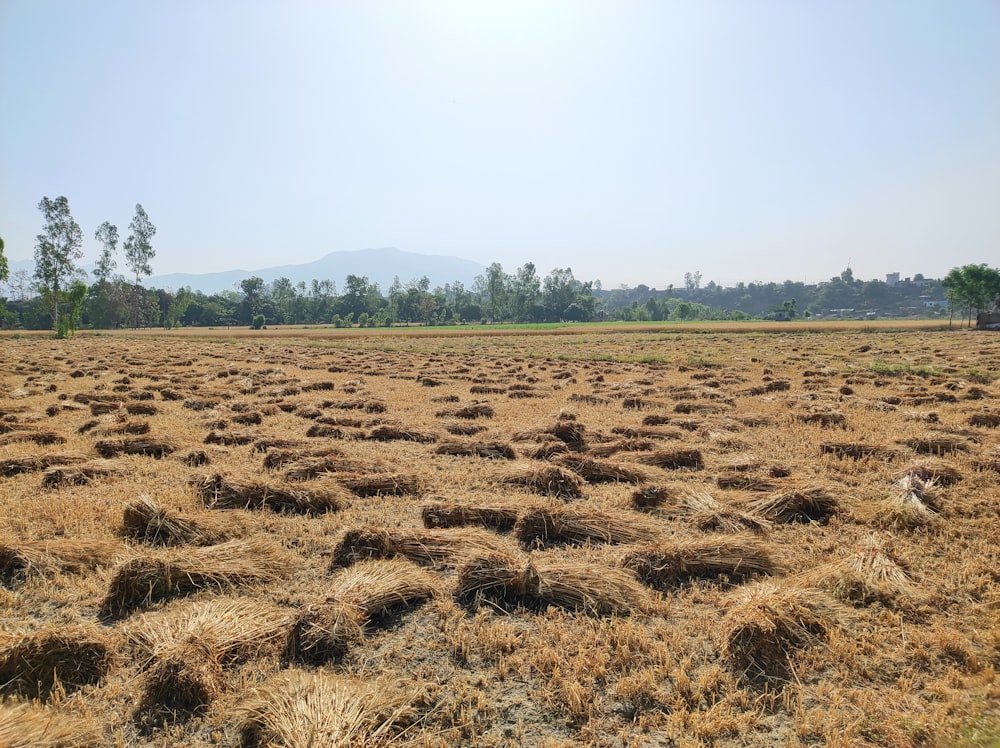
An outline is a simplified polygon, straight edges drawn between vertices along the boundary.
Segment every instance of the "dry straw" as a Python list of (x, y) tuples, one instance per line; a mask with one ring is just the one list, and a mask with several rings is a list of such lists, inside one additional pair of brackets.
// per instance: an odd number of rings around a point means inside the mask
[(299, 484), (280, 484), (241, 479), (216, 473), (195, 480), (196, 489), (207, 507), (213, 509), (267, 509), (277, 512), (288, 512), (314, 515), (342, 510), (349, 505), (350, 495), (337, 484), (326, 484), (320, 487), (305, 487)]
[(519, 507), (508, 505), (489, 505), (434, 503), (422, 507), (422, 518), (424, 526), (428, 528), (445, 528), (475, 525), (486, 527), (503, 533), (512, 529), (521, 511)]
[(336, 476), (336, 481), (353, 494), (362, 498), (377, 496), (402, 496), (419, 494), (421, 490), (421, 484), (416, 476), (399, 473), (380, 473), (376, 474)]
[(41, 446), (64, 443), (67, 439), (57, 432), (44, 430), (25, 429), (23, 430), (16, 430), (0, 434), (0, 446), (5, 446), (9, 444), (20, 442), (29, 441)]
[(821, 442), (820, 447), (821, 454), (830, 454), (839, 458), (847, 458), (857, 460), (868, 459), (887, 462), (899, 457), (898, 451), (884, 445), (848, 442)]
[(769, 575), (775, 573), (776, 565), (762, 543), (756, 538), (745, 536), (717, 536), (696, 539), (656, 543), (637, 548), (626, 555), (623, 561), (624, 566), (635, 571), (640, 580), (657, 589), (670, 589), (695, 580), (719, 580), (736, 583), (757, 575)]
[(0, 640), (0, 692), (18, 694), (31, 698), (47, 698), (54, 688), (70, 691), (99, 682), (109, 670), (113, 662), (113, 648), (109, 634), (103, 629), (91, 623), (73, 626), (51, 625), (27, 635), (9, 635)]
[(69, 465), (87, 461), (92, 458), (85, 453), (78, 451), (64, 451), (66, 452), (46, 453), (9, 458), (0, 461), (0, 476), (9, 477), (24, 473), (41, 471), (51, 467)]
[(586, 506), (562, 506), (564, 507), (539, 508), (528, 511), (519, 518), (514, 527), (514, 534), (522, 544), (543, 546), (548, 543), (584, 543), (588, 542), (621, 544), (653, 540), (662, 529), (660, 524), (646, 516), (627, 511), (602, 510)]
[(385, 470), (381, 465), (368, 461), (352, 459), (337, 455), (304, 457), (288, 464), (284, 476), (285, 480), (295, 482), (314, 479), (319, 476), (331, 473), (344, 473), (351, 474), (384, 472)]
[(96, 443), (95, 448), (104, 458), (109, 459), (121, 455), (142, 455), (160, 458), (175, 451), (177, 446), (169, 440), (147, 436), (147, 437), (126, 438), (114, 440), (103, 440)]
[(421, 530), (391, 530), (368, 525), (347, 531), (335, 547), (332, 555), (331, 568), (346, 566), (369, 559), (382, 559), (400, 556), (420, 564), (431, 566), (452, 567), (464, 563), (469, 557), (502, 549), (508, 546), (505, 540), (490, 532), (474, 528), (435, 529)]
[(828, 590), (838, 598), (865, 605), (877, 602), (896, 608), (907, 607), (920, 597), (918, 589), (904, 568), (894, 556), (887, 542), (875, 535), (871, 535), (861, 543), (860, 548), (844, 558), (816, 568), (802, 575), (801, 582)]
[(481, 599), (531, 605), (549, 604), (594, 615), (620, 614), (627, 615), (637, 610), (647, 609), (648, 601), (645, 590), (630, 570), (599, 565), (576, 559), (541, 560), (518, 554), (493, 554), (472, 560), (460, 570), (458, 588), (459, 598), (477, 605)]
[(148, 496), (144, 495), (124, 507), (121, 531), (122, 535), (147, 543), (167, 545), (212, 545), (244, 535), (247, 531), (245, 524), (229, 516), (223, 517), (207, 512), (196, 515), (188, 514), (166, 508)]
[(308, 459), (317, 458), (331, 459), (344, 456), (342, 450), (332, 447), (312, 447), (307, 444), (288, 448), (268, 448), (264, 450), (265, 454), (263, 464), (265, 470), (277, 470), (286, 467), (291, 464)]
[(756, 532), (764, 532), (771, 524), (766, 518), (751, 510), (746, 510), (733, 505), (720, 503), (709, 492), (702, 490), (684, 492), (673, 510), (679, 517), (688, 521), (700, 530), (707, 531), (719, 531), (733, 533), (749, 530)]
[(824, 592), (798, 584), (786, 582), (761, 581), (752, 583), (737, 591), (728, 603), (729, 610), (719, 626), (720, 649), (723, 661), (730, 669), (750, 681), (786, 679), (791, 670), (790, 659), (794, 651), (816, 643), (844, 616), (843, 609)]
[(272, 582), (292, 572), (289, 554), (271, 540), (234, 541), (200, 548), (166, 549), (135, 556), (119, 565), (115, 570), (100, 611), (101, 617), (116, 618), (124, 616), (138, 608), (169, 597), (185, 594), (199, 589)]
[(420, 443), (432, 443), (437, 441), (439, 435), (429, 432), (423, 432), (393, 424), (383, 424), (370, 430), (366, 435), (366, 439), (374, 441), (410, 441)]
[(504, 483), (523, 487), (540, 494), (566, 499), (580, 498), (583, 494), (584, 481), (580, 476), (573, 472), (555, 465), (546, 465), (538, 468), (523, 467), (501, 479)]
[(7, 702), (0, 704), (0, 747), (5, 748), (90, 748), (99, 744), (98, 738), (91, 724), (79, 718), (68, 715), (55, 708), (23, 703)]
[(50, 540), (17, 542), (0, 542), (0, 578), (12, 581), (26, 576), (34, 572), (49, 573), (56, 571), (75, 573), (110, 563), (116, 554), (122, 550), (121, 544), (113, 541), (59, 538)]
[(555, 459), (558, 464), (571, 470), (579, 475), (588, 483), (622, 482), (637, 484), (647, 482), (650, 477), (647, 471), (637, 466), (613, 460), (601, 459), (595, 459), (575, 454), (566, 454)]
[(799, 523), (822, 522), (838, 512), (839, 504), (835, 496), (826, 489), (819, 486), (804, 486), (772, 493), (766, 496), (755, 497), (746, 502), (745, 507), (751, 513), (761, 515), (776, 523)]
[(391, 743), (391, 727), (407, 710), (415, 694), (406, 694), (383, 683), (350, 679), (327, 672), (288, 670), (274, 677), (255, 690), (252, 695), (234, 710), (243, 746), (250, 748), (383, 748)]
[(874, 516), (876, 523), (882, 527), (894, 529), (914, 529), (930, 525), (936, 521), (938, 517), (936, 510), (937, 505), (935, 485), (933, 479), (924, 481), (917, 473), (906, 473), (894, 484), (887, 497), (878, 503)]
[(682, 449), (680, 450), (658, 450), (647, 455), (643, 455), (637, 458), (639, 462), (670, 470), (686, 469), (699, 470), (704, 467), (704, 458), (699, 449)]
[(42, 486), (48, 488), (59, 488), (65, 486), (90, 484), (94, 479), (109, 477), (117, 477), (125, 474), (125, 468), (116, 461), (103, 459), (81, 463), (53, 466), (44, 470), (42, 481)]
[(435, 450), (435, 454), (457, 456), (470, 456), (488, 459), (501, 459), (512, 460), (518, 458), (515, 450), (507, 443), (496, 441), (463, 441), (451, 440), (441, 443)]

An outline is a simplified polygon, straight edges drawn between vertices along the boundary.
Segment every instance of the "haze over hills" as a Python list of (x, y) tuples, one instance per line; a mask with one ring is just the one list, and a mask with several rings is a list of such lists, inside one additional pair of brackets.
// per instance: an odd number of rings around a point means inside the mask
[[(347, 275), (367, 276), (369, 282), (378, 283), (383, 293), (387, 292), (396, 275), (403, 284), (426, 275), (430, 280), (432, 288), (457, 281), (470, 288), (475, 277), (485, 271), (486, 267), (473, 261), (451, 256), (417, 254), (388, 247), (348, 251), (332, 252), (317, 260), (306, 264), (277, 266), (252, 270), (235, 269), (230, 271), (207, 273), (177, 273), (153, 275), (143, 280), (144, 287), (176, 290), (187, 285), (193, 290), (209, 294), (227, 290), (239, 290), (235, 287), (241, 280), (254, 276), (261, 277), (267, 284), (280, 277), (287, 277), (294, 285), (301, 281), (309, 284), (313, 279), (335, 281), (339, 293), (342, 289)], [(34, 260), (10, 261), (10, 271), (26, 270), (29, 274), (34, 272)], [(92, 264), (79, 266), (88, 273), (87, 281), (92, 283)], [(117, 272), (128, 275), (119, 256)]]

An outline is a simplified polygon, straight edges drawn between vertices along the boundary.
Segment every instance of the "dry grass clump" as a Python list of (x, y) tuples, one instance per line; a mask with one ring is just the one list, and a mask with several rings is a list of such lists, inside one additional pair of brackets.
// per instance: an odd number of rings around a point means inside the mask
[(934, 455), (943, 455), (969, 451), (969, 442), (962, 437), (943, 434), (930, 434), (927, 435), (899, 440), (897, 443), (906, 445), (918, 453)]
[(109, 459), (123, 454), (151, 456), (158, 459), (175, 451), (177, 446), (167, 439), (147, 437), (126, 438), (114, 440), (104, 440), (96, 442), (95, 447), (102, 457)]
[(239, 446), (249, 444), (260, 439), (260, 435), (257, 431), (243, 430), (213, 430), (203, 440), (205, 444), (213, 444), (225, 446)]
[(704, 467), (704, 459), (699, 449), (682, 449), (680, 450), (658, 450), (650, 454), (637, 457), (638, 461), (644, 464), (652, 465), (669, 470), (688, 469), (699, 470)]
[(99, 682), (113, 665), (114, 650), (109, 634), (103, 629), (91, 623), (73, 626), (51, 625), (27, 635), (10, 635), (0, 639), (0, 692), (45, 699), (56, 686), (69, 692)]
[(544, 545), (551, 542), (560, 543), (580, 543), (593, 542), (614, 544), (631, 543), (652, 540), (662, 529), (659, 524), (643, 515), (631, 512), (602, 510), (586, 506), (571, 505), (562, 507), (538, 508), (527, 512), (518, 519), (514, 527), (514, 535), (524, 545)]
[(423, 565), (447, 567), (459, 565), (472, 556), (493, 552), (506, 547), (506, 542), (493, 533), (474, 528), (460, 529), (390, 530), (369, 525), (347, 531), (334, 548), (330, 567), (347, 566), (369, 559), (385, 559), (399, 556)]
[(642, 511), (654, 510), (662, 507), (673, 499), (673, 492), (668, 487), (659, 485), (651, 485), (638, 488), (630, 494), (629, 501), (629, 506), (634, 509)]
[(629, 552), (623, 560), (623, 565), (636, 573), (640, 580), (655, 588), (667, 590), (698, 579), (714, 580), (720, 579), (733, 583), (740, 582), (756, 575), (769, 575), (775, 573), (776, 565), (762, 543), (755, 538), (744, 536), (718, 536), (687, 540), (662, 542), (641, 547)]
[(473, 436), (486, 430), (485, 426), (469, 423), (453, 422), (445, 425), (445, 430), (449, 433), (456, 436)]
[(848, 458), (856, 460), (869, 459), (887, 462), (899, 457), (899, 452), (883, 445), (876, 444), (833, 442), (821, 442), (820, 447), (821, 453), (834, 455), (839, 458)]
[(622, 482), (627, 483), (643, 483), (649, 481), (649, 474), (644, 470), (636, 466), (613, 460), (600, 460), (576, 454), (567, 454), (556, 458), (558, 464), (571, 470), (579, 475), (588, 483)]
[(342, 510), (349, 505), (349, 495), (335, 484), (305, 487), (299, 484), (276, 484), (236, 478), (216, 473), (195, 480), (196, 489), (207, 507), (213, 509), (268, 509), (275, 512), (287, 512), (314, 515)]
[(122, 550), (121, 544), (109, 540), (57, 538), (49, 540), (16, 542), (0, 542), (0, 580), (9, 583), (27, 576), (33, 572), (48, 573), (56, 571), (76, 573), (110, 563), (114, 556)]
[(208, 704), (222, 692), (224, 685), (224, 665), (257, 657), (266, 652), (277, 654), (286, 650), (289, 634), (294, 618), (294, 613), (257, 600), (232, 598), (220, 598), (174, 608), (153, 616), (141, 616), (128, 630), (129, 641), (152, 663), (144, 675), (139, 710), (172, 712), (176, 710), (191, 712)]
[(29, 441), (41, 446), (64, 443), (67, 439), (58, 432), (42, 430), (15, 430), (4, 433), (0, 433), (0, 446), (4, 446), (18, 442)]
[(927, 459), (908, 466), (896, 474), (897, 478), (902, 478), (908, 475), (913, 475), (921, 479), (926, 484), (931, 482), (936, 486), (950, 486), (962, 480), (962, 474), (956, 467), (939, 460)]
[(766, 475), (740, 470), (727, 470), (719, 471), (715, 478), (716, 484), (719, 488), (729, 490), (764, 491), (774, 491), (778, 485)]
[(565, 499), (580, 498), (583, 494), (583, 487), (585, 483), (581, 477), (575, 473), (554, 465), (546, 465), (539, 468), (523, 468), (503, 478), (502, 482), (509, 485), (520, 486), (544, 495)]
[(444, 528), (474, 525), (486, 527), (501, 532), (512, 530), (521, 510), (517, 507), (508, 505), (480, 505), (435, 503), (422, 507), (422, 520), (426, 528)]
[(1000, 427), (1000, 413), (985, 411), (971, 415), (968, 420), (968, 424), (975, 427), (995, 428)]
[(120, 618), (139, 608), (163, 599), (188, 593), (199, 589), (272, 582), (290, 573), (294, 569), (289, 554), (272, 540), (236, 540), (216, 545), (197, 548), (175, 548), (141, 554), (123, 562), (115, 570), (99, 613), (104, 618)]
[(882, 527), (898, 529), (914, 529), (930, 525), (936, 521), (938, 517), (936, 510), (937, 506), (936, 493), (933, 480), (925, 480), (915, 473), (906, 473), (895, 483), (887, 498), (881, 501), (874, 515), (875, 522)]
[(368, 475), (353, 475), (335, 476), (337, 483), (358, 497), (389, 496), (403, 496), (420, 494), (421, 486), (419, 479), (415, 476), (398, 473), (379, 473)]
[(333, 459), (344, 456), (341, 449), (334, 447), (296, 447), (290, 448), (270, 447), (264, 450), (265, 454), (263, 464), (264, 470), (277, 470), (294, 463), (310, 459), (323, 458)]
[(609, 457), (622, 452), (648, 452), (655, 449), (656, 444), (652, 439), (632, 438), (625, 438), (615, 441), (591, 446), (589, 450), (589, 454), (594, 457), (601, 458)]
[(801, 576), (801, 581), (827, 590), (840, 599), (867, 605), (877, 601), (892, 608), (906, 607), (919, 597), (917, 588), (905, 569), (893, 555), (891, 549), (884, 540), (872, 535), (862, 542), (859, 549), (844, 558), (821, 566)]
[(54, 708), (25, 703), (7, 702), (0, 704), (0, 745), (4, 748), (90, 748), (98, 745), (98, 739), (91, 722), (65, 714)]
[(166, 508), (148, 496), (144, 495), (138, 499), (127, 504), (123, 511), (121, 535), (147, 543), (170, 545), (211, 545), (244, 535), (247, 528), (229, 518), (206, 513), (199, 516), (191, 515)]
[(552, 425), (528, 430), (515, 433), (512, 437), (514, 441), (546, 441), (553, 436), (574, 451), (584, 451), (587, 446), (585, 438), (586, 427), (576, 421), (574, 416), (565, 413), (560, 415)]
[(413, 697), (380, 683), (350, 679), (322, 671), (288, 670), (275, 676), (256, 689), (248, 699), (236, 707), (234, 713), (244, 748), (380, 748), (390, 743), (392, 725), (406, 710)]
[(737, 674), (750, 681), (764, 681), (787, 678), (790, 670), (790, 657), (794, 651), (818, 642), (844, 616), (840, 606), (823, 591), (785, 582), (761, 581), (752, 583), (737, 591), (728, 603), (729, 610), (720, 625), (718, 634), (723, 663)]
[(432, 443), (437, 441), (438, 435), (434, 433), (405, 428), (395, 424), (383, 424), (373, 428), (366, 434), (365, 438), (372, 441), (410, 441), (420, 443)]
[(439, 411), (435, 416), (445, 418), (451, 417), (469, 420), (474, 420), (480, 418), (492, 418), (495, 414), (493, 407), (486, 401), (476, 401), (468, 405), (455, 409)]
[(827, 411), (821, 410), (811, 412), (804, 414), (800, 414), (797, 418), (800, 422), (808, 424), (816, 424), (823, 427), (838, 426), (847, 429), (847, 420), (843, 413), (836, 411)]
[(435, 454), (458, 456), (471, 456), (489, 459), (501, 459), (512, 460), (517, 458), (517, 454), (509, 444), (497, 441), (462, 441), (452, 440), (440, 444), (435, 450)]
[(330, 455), (305, 457), (288, 464), (284, 476), (285, 480), (297, 482), (313, 479), (321, 475), (332, 473), (347, 473), (351, 474), (371, 472), (377, 473), (384, 472), (384, 468), (376, 463), (348, 458), (335, 454)]
[(526, 556), (511, 554), (493, 554), (475, 559), (460, 569), (457, 593), (460, 599), (476, 604), (483, 599), (516, 604), (538, 605), (551, 604), (571, 610), (585, 612), (592, 615), (628, 614), (648, 607), (646, 592), (630, 570), (595, 564), (577, 559), (536, 559)]
[(735, 533), (747, 530), (763, 532), (771, 525), (768, 520), (755, 512), (719, 502), (709, 492), (702, 490), (685, 491), (677, 503), (674, 511), (679, 517), (688, 521), (700, 530)]
[(90, 484), (95, 479), (107, 477), (119, 477), (125, 474), (124, 468), (117, 461), (100, 459), (87, 462), (53, 466), (44, 470), (42, 481), (42, 486), (46, 488), (57, 488), (65, 486)]
[(69, 465), (87, 461), (92, 458), (85, 453), (77, 451), (67, 451), (63, 452), (46, 453), (9, 458), (0, 461), (0, 476), (9, 477), (25, 473), (42, 471), (50, 467)]
[(835, 496), (823, 487), (807, 486), (775, 492), (768, 495), (750, 499), (745, 506), (752, 513), (761, 515), (774, 522), (781, 523), (799, 523), (822, 522), (838, 512), (839, 503)]

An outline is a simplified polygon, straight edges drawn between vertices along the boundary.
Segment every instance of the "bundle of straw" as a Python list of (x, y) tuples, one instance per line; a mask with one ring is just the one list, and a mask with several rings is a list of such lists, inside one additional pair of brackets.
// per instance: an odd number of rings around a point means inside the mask
[(121, 543), (105, 540), (58, 538), (49, 540), (16, 542), (0, 542), (0, 578), (11, 581), (34, 572), (48, 573), (56, 571), (74, 573), (95, 568), (110, 563), (116, 554), (122, 550)]
[(870, 535), (861, 545), (860, 549), (841, 559), (818, 567), (802, 575), (801, 582), (828, 590), (840, 599), (867, 605), (877, 601), (891, 607), (905, 607), (920, 597), (916, 587), (906, 571), (893, 556), (891, 549), (886, 542), (875, 535)]
[(117, 461), (101, 459), (87, 462), (53, 466), (44, 470), (42, 481), (42, 486), (48, 488), (57, 488), (70, 485), (86, 485), (96, 478), (107, 477), (117, 477), (125, 474), (125, 469)]
[(27, 635), (9, 635), (0, 640), (0, 692), (17, 693), (33, 698), (47, 698), (57, 682), (63, 690), (70, 691), (99, 682), (112, 666), (114, 650), (108, 632), (90, 623), (72, 626), (51, 625)]
[(11, 477), (23, 473), (41, 471), (54, 466), (64, 466), (84, 462), (90, 458), (87, 454), (77, 451), (68, 451), (64, 452), (46, 453), (34, 455), (26, 455), (7, 459), (0, 461), (0, 476)]
[(732, 505), (723, 505), (705, 490), (696, 490), (683, 493), (674, 510), (678, 516), (688, 520), (697, 528), (704, 531), (740, 532), (748, 529), (755, 532), (763, 532), (770, 524), (768, 520), (751, 511), (744, 511)]
[(512, 460), (517, 458), (517, 454), (509, 444), (497, 441), (490, 442), (460, 441), (448, 441), (440, 444), (435, 450), (435, 454), (458, 456), (473, 456), (488, 459), (503, 459)]
[(177, 447), (170, 441), (165, 439), (145, 436), (141, 437), (98, 441), (94, 446), (103, 458), (112, 458), (123, 454), (152, 456), (158, 459), (175, 451)]
[(839, 506), (836, 497), (823, 487), (815, 486), (804, 486), (804, 487), (775, 492), (768, 495), (751, 499), (745, 505), (749, 512), (762, 515), (772, 521), (780, 523), (796, 523), (823, 522), (838, 511)]
[(96, 747), (99, 743), (99, 738), (90, 722), (65, 714), (57, 709), (25, 703), (6, 702), (0, 704), (0, 745), (4, 748), (87, 748)]
[(581, 498), (584, 481), (575, 473), (555, 465), (547, 465), (536, 469), (521, 469), (503, 478), (505, 484), (521, 486), (541, 494), (566, 499)]
[(616, 461), (608, 460), (600, 460), (574, 454), (568, 454), (555, 459), (558, 464), (567, 468), (578, 474), (588, 483), (621, 482), (638, 484), (650, 480), (647, 472), (639, 467)]
[(350, 497), (348, 493), (334, 483), (318, 487), (304, 487), (298, 484), (277, 484), (241, 479), (216, 473), (196, 480), (196, 487), (206, 506), (213, 509), (267, 509), (277, 512), (289, 512), (307, 514), (316, 514), (339, 511), (348, 506)]
[(638, 548), (625, 556), (623, 566), (635, 571), (640, 580), (657, 589), (669, 589), (697, 579), (723, 579), (733, 583), (742, 581), (756, 575), (771, 575), (775, 570), (776, 566), (764, 546), (755, 538), (744, 536), (718, 536), (653, 544)]
[(477, 525), (490, 528), (503, 533), (513, 528), (520, 512), (520, 508), (509, 505), (483, 505), (434, 503), (422, 507), (422, 519), (425, 527), (432, 528), (459, 527), (469, 525)]
[(460, 564), (472, 556), (507, 547), (508, 543), (493, 533), (473, 528), (414, 530), (390, 530), (368, 525), (360, 528), (348, 530), (334, 548), (331, 567), (347, 566), (370, 559), (384, 559), (399, 556), (423, 565), (449, 568)]
[(191, 515), (165, 508), (146, 494), (124, 507), (121, 532), (124, 536), (134, 538), (143, 542), (167, 545), (210, 545), (228, 540), (245, 534), (246, 527), (229, 517), (224, 518), (208, 512), (198, 515)]
[(661, 530), (660, 525), (645, 515), (624, 511), (603, 510), (586, 506), (570, 506), (563, 507), (539, 508), (527, 512), (518, 519), (514, 527), (514, 534), (523, 545), (544, 545), (548, 542), (576, 543), (597, 542), (614, 544), (639, 542), (653, 539)]

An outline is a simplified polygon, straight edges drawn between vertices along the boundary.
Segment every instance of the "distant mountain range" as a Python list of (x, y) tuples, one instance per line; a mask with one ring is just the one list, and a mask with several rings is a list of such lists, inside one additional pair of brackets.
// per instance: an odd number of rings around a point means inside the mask
[[(144, 279), (143, 286), (175, 290), (187, 286), (194, 290), (209, 294), (227, 290), (237, 290), (237, 284), (243, 279), (256, 276), (269, 283), (278, 278), (287, 277), (294, 285), (301, 281), (309, 284), (313, 279), (335, 281), (338, 292), (342, 292), (347, 275), (366, 276), (371, 283), (378, 283), (384, 294), (397, 275), (402, 283), (428, 276), (432, 288), (459, 281), (469, 288), (476, 276), (484, 272), (486, 267), (476, 262), (450, 256), (416, 254), (391, 247), (350, 251), (332, 252), (318, 260), (305, 264), (277, 266), (252, 270), (234, 270), (210, 273), (178, 273), (155, 275)], [(34, 261), (10, 261), (11, 273), (22, 268), (34, 273)], [(84, 266), (85, 271), (90, 272), (94, 266)]]

